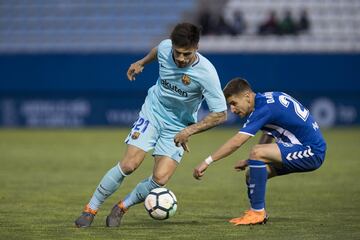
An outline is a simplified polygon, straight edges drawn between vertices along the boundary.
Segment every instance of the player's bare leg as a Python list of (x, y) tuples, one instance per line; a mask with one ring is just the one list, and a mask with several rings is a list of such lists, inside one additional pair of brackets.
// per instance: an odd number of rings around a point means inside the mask
[(156, 156), (155, 158), (155, 162), (153, 172), (153, 178), (159, 185), (163, 186), (169, 181), (171, 177), (174, 173), (178, 165), (178, 163), (174, 160), (169, 157), (165, 156)]
[(150, 191), (155, 188), (164, 186), (169, 180), (175, 171), (177, 166), (177, 162), (168, 157), (164, 156), (155, 156), (155, 162), (153, 171), (153, 175), (145, 179), (136, 186), (131, 193), (126, 196), (125, 199), (116, 204), (112, 209), (106, 220), (106, 226), (111, 227), (116, 227), (120, 226), (122, 218), (128, 209), (132, 206), (141, 202), (143, 202)]
[[(247, 177), (246, 181), (248, 186), (248, 191), (249, 197), (251, 204), (251, 209), (244, 212), (243, 216), (236, 218), (232, 219), (229, 221), (235, 225), (244, 225), (263, 224), (267, 222), (268, 216), (265, 210), (265, 195), (266, 181), (270, 178), (276, 176), (276, 172), (274, 168), (270, 165), (266, 165), (265, 163), (281, 164), (281, 153), (277, 145), (278, 144), (258, 144), (251, 150), (249, 164), (250, 169), (247, 173)], [(250, 176), (253, 178), (252, 180)]]
[(105, 200), (108, 197), (117, 190), (121, 183), (124, 178), (131, 173), (136, 170), (136, 168), (140, 166), (146, 154), (147, 153), (142, 150), (132, 145), (128, 145), (122, 161), (114, 167), (107, 172), (101, 181), (89, 203), (87, 204), (82, 213), (75, 221), (75, 225), (78, 227), (89, 227), (91, 224), (98, 210), (98, 209)]

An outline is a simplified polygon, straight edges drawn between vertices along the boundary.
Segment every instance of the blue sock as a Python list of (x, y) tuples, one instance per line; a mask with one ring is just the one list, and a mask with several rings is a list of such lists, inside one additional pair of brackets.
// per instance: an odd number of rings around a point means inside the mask
[(146, 197), (152, 189), (160, 187), (163, 187), (157, 183), (153, 180), (152, 176), (149, 176), (151, 177), (145, 179), (141, 182), (133, 189), (131, 193), (126, 196), (123, 202), (125, 208), (127, 209), (132, 206), (139, 203), (144, 201)]
[(246, 180), (247, 190), (247, 195), (250, 202), (251, 198), (250, 191), (251, 191), (250, 187), (250, 183), (248, 179)]
[(250, 192), (250, 198), (251, 208), (255, 210), (261, 210), (265, 208), (265, 195), (267, 178), (268, 174), (267, 172), (266, 165), (264, 162), (257, 160), (249, 160), (250, 174), (249, 186)]
[(107, 198), (111, 195), (118, 189), (121, 184), (123, 180), (127, 175), (123, 173), (118, 163), (116, 166), (115, 166), (106, 173), (100, 182), (100, 183), (96, 189), (89, 203), (90, 208), (94, 210), (98, 210), (105, 200)]

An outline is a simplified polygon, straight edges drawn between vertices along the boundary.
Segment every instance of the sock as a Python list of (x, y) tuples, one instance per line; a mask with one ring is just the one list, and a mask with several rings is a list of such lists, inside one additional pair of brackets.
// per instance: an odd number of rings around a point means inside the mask
[(163, 187), (157, 183), (153, 180), (152, 176), (149, 176), (151, 177), (145, 179), (141, 182), (133, 189), (131, 193), (126, 196), (123, 202), (124, 207), (127, 209), (132, 206), (139, 203), (144, 201), (146, 197), (153, 188)]
[(94, 210), (98, 210), (105, 200), (107, 198), (111, 195), (118, 189), (121, 184), (123, 180), (127, 175), (123, 173), (118, 163), (116, 166), (115, 166), (106, 173), (100, 182), (100, 183), (96, 189), (89, 203), (89, 207)]
[(250, 174), (249, 186), (250, 192), (250, 198), (251, 208), (254, 210), (261, 210), (265, 208), (265, 196), (267, 177), (268, 173), (267, 172), (266, 165), (264, 162), (257, 160), (249, 160)]
[(249, 179), (246, 179), (247, 190), (247, 194), (249, 201), (251, 200), (251, 196), (250, 193), (251, 189), (250, 188), (250, 184)]

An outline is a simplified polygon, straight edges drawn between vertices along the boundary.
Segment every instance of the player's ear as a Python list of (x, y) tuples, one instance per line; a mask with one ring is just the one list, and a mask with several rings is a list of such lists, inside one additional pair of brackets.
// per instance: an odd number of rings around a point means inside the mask
[(250, 93), (247, 89), (244, 93), (244, 95), (248, 100), (250, 97)]
[(246, 98), (249, 103), (251, 102), (251, 94), (249, 90), (246, 90), (245, 94)]

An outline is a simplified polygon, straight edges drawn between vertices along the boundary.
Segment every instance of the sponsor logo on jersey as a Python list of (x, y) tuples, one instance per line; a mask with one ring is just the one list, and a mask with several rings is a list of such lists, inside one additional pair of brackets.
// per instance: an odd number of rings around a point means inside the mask
[(182, 77), (182, 81), (184, 85), (189, 85), (191, 82), (191, 78), (187, 75), (185, 73)]
[(172, 91), (179, 94), (180, 96), (187, 97), (188, 95), (189, 94), (185, 91), (181, 89), (175, 85), (170, 83), (166, 80), (163, 80), (162, 78), (161, 83), (163, 87)]

